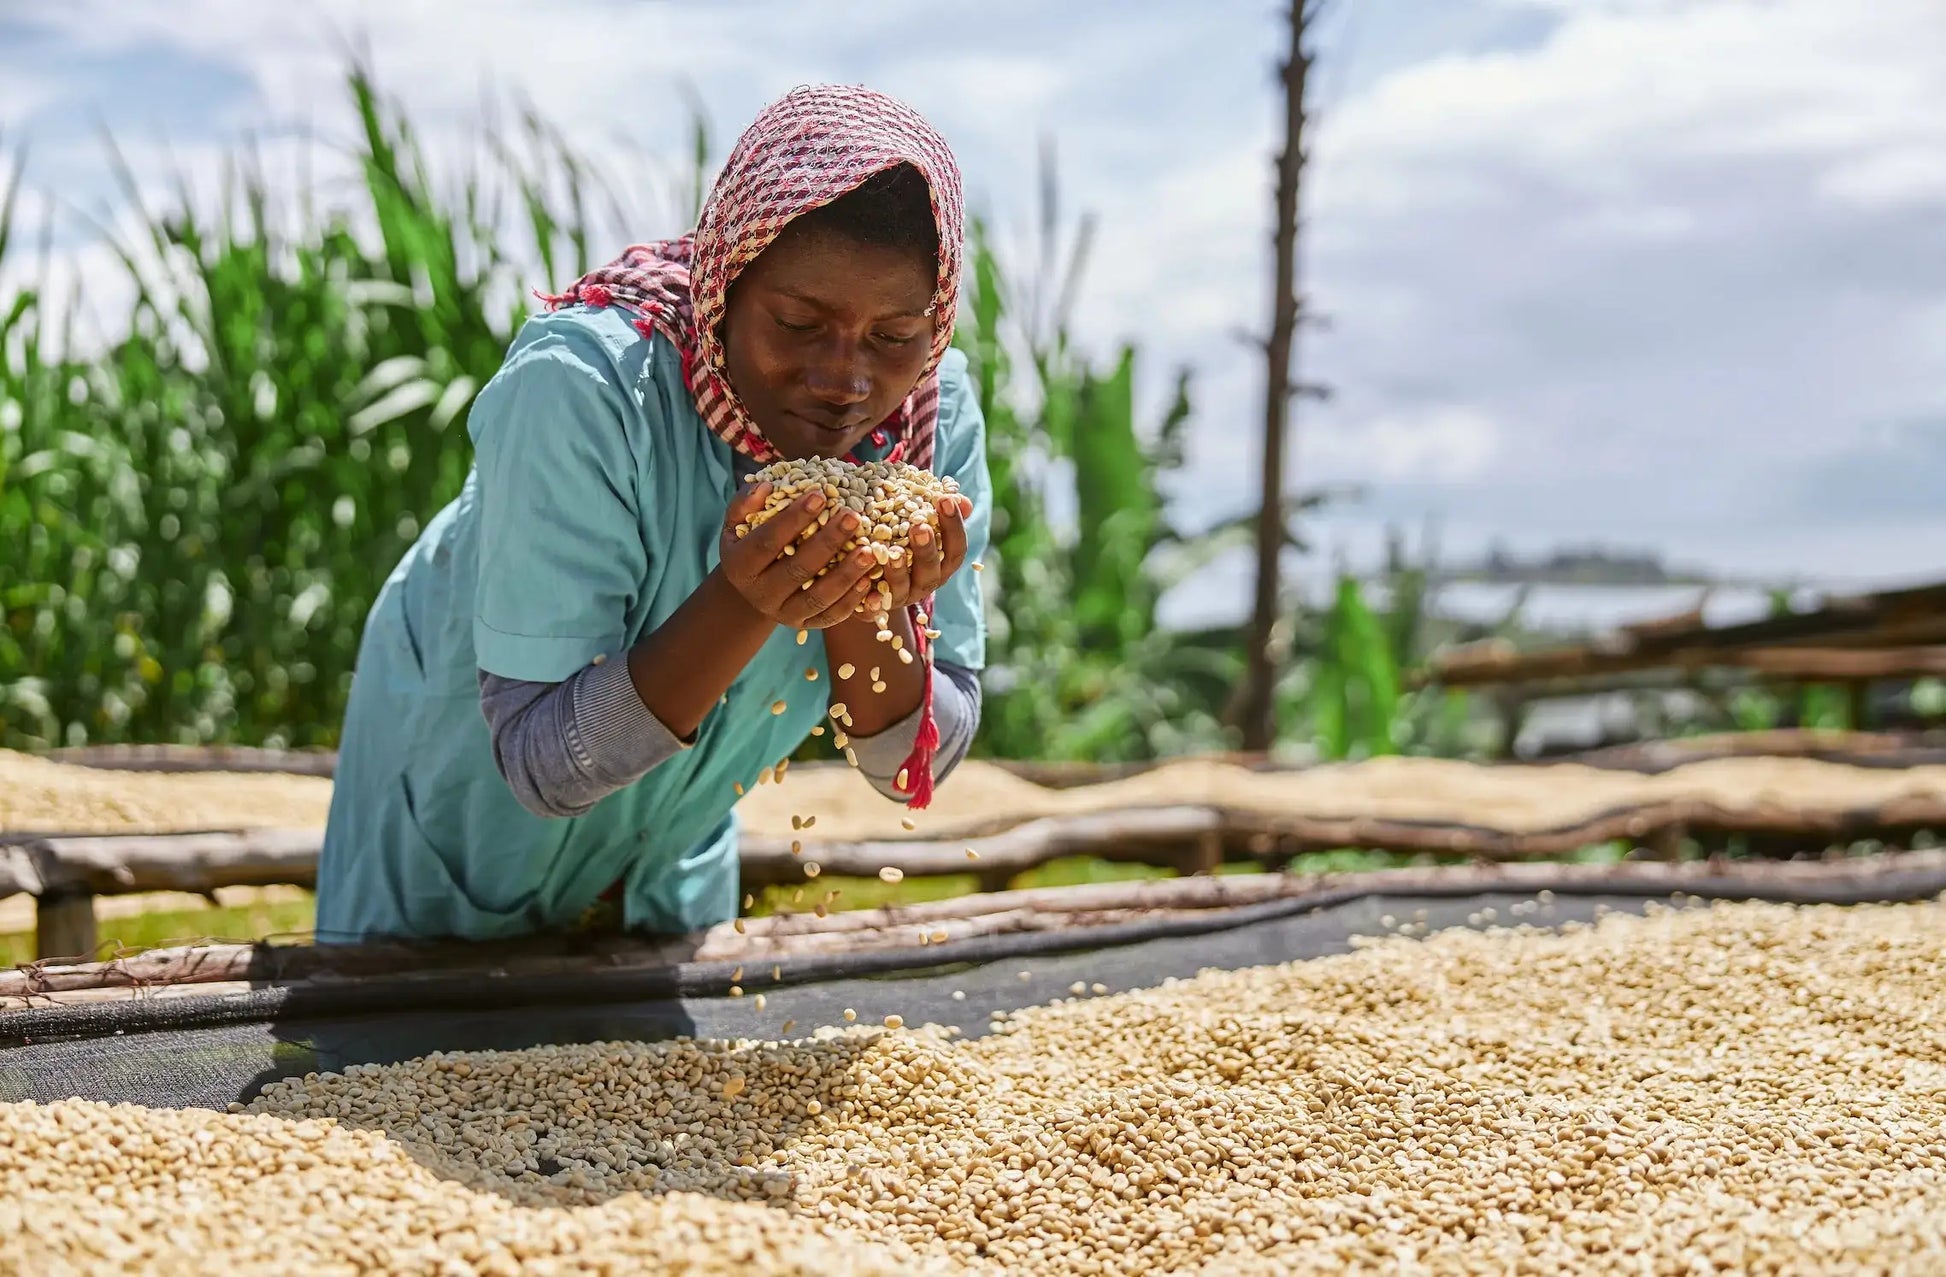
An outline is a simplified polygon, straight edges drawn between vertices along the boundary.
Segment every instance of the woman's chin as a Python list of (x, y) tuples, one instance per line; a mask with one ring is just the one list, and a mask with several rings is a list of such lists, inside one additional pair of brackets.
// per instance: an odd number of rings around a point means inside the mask
[(835, 446), (815, 439), (781, 438), (771, 436), (770, 441), (777, 453), (787, 460), (793, 461), (842, 456), (844, 451)]
[(765, 430), (765, 436), (775, 450), (787, 459), (796, 460), (815, 458), (841, 458), (852, 450), (863, 435), (859, 432), (835, 432), (821, 430), (809, 424), (792, 420)]

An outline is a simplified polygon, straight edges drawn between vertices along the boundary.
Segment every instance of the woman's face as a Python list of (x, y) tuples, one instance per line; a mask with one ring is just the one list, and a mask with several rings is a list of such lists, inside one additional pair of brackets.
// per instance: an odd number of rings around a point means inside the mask
[(784, 457), (843, 456), (909, 395), (930, 356), (935, 324), (926, 312), (934, 292), (936, 263), (911, 251), (862, 245), (842, 235), (824, 231), (793, 233), (788, 229), (739, 275), (728, 295), (722, 329), (729, 381), (764, 436)]

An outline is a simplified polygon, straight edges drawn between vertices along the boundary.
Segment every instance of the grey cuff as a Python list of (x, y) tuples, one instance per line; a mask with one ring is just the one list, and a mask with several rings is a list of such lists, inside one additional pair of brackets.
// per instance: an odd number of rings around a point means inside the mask
[[(977, 672), (945, 662), (934, 663), (933, 714), (941, 737), (933, 765), (934, 785), (942, 783), (966, 756), (978, 727), (981, 705), (981, 690)], [(879, 793), (897, 803), (909, 802), (909, 795), (896, 787), (897, 776), (915, 746), (923, 711), (917, 710), (871, 737), (851, 737), (849, 741), (857, 759), (858, 769)]]
[(642, 701), (630, 678), (626, 654), (617, 655), (576, 675), (572, 692), (572, 712), (565, 726), (566, 739), (578, 763), (594, 779), (614, 789), (627, 785), (695, 742), (677, 737)]
[(628, 676), (625, 656), (584, 668), (559, 683), (510, 680), (479, 670), (480, 704), (488, 724), (496, 766), (523, 808), (548, 819), (583, 815), (601, 799), (636, 780), (663, 761), (687, 747), (642, 704)]

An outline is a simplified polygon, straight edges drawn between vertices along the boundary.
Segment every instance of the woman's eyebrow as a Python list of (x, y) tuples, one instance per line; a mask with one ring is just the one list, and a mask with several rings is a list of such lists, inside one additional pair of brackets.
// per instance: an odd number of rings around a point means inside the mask
[[(819, 298), (786, 287), (773, 287), (772, 291), (777, 295), (796, 301), (819, 311), (829, 312), (835, 308)], [(928, 308), (895, 312), (879, 316), (875, 322), (890, 319), (909, 319), (922, 320), (931, 317)]]

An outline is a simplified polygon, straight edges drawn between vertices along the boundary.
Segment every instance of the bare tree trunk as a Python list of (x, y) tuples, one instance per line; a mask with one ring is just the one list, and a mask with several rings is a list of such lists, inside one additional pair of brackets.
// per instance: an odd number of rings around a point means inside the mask
[(1265, 343), (1266, 381), (1260, 512), (1256, 537), (1257, 573), (1247, 651), (1247, 669), (1237, 714), (1244, 751), (1266, 751), (1274, 740), (1275, 630), (1279, 609), (1279, 558), (1286, 541), (1284, 478), (1288, 423), (1294, 393), (1291, 364), (1299, 308), (1296, 287), (1299, 187), (1305, 157), (1304, 142), (1306, 78), (1312, 59), (1305, 42), (1315, 0), (1289, 0), (1290, 52), (1281, 69), (1286, 109), (1285, 142), (1276, 164), (1273, 301), (1272, 326)]

